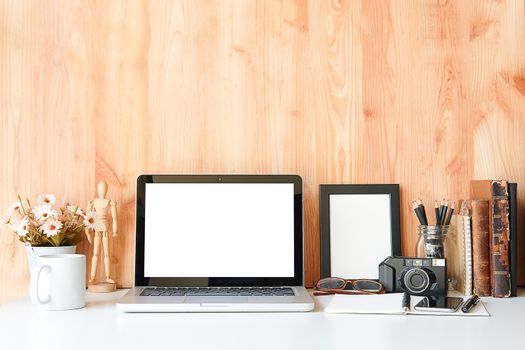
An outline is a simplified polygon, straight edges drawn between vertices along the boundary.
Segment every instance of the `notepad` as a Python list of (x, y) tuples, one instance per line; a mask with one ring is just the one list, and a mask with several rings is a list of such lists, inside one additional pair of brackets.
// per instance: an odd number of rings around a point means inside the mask
[(402, 306), (403, 293), (387, 293), (389, 294), (371, 295), (344, 295), (338, 294), (333, 296), (331, 300), (325, 309), (325, 312), (330, 313), (372, 314), (423, 315), (456, 316), (490, 316), (481, 300), (469, 313), (464, 313), (459, 309), (453, 313), (429, 311), (422, 311), (414, 310), (414, 306), (424, 297), (418, 297), (412, 296), (411, 301), (411, 307), (409, 311), (405, 311)]
[(470, 216), (458, 215), (453, 215), (451, 223), (451, 227), (456, 227), (456, 236), (449, 237), (455, 241), (455, 248), (447, 259), (448, 271), (448, 276), (457, 283), (456, 288), (461, 294), (467, 296), (472, 295), (473, 272), (472, 269), (472, 238)]

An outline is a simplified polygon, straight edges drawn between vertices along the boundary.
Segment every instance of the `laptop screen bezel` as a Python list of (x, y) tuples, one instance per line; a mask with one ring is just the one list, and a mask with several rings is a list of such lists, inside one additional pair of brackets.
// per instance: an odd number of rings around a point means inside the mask
[[(303, 286), (303, 209), (302, 178), (297, 175), (182, 175), (160, 174), (144, 174), (137, 177), (136, 222), (135, 276), (135, 286), (195, 287), (244, 286)], [(289, 277), (200, 277), (144, 277), (145, 218), (146, 184), (149, 183), (259, 183), (288, 183), (293, 184), (294, 190), (294, 277)]]

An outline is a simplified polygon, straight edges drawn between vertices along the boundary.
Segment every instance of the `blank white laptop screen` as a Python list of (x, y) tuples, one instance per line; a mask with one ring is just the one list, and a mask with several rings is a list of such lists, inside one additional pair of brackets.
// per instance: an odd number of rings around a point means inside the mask
[(294, 189), (292, 184), (174, 183), (147, 183), (145, 199), (145, 236), (144, 273), (145, 277), (294, 277)]

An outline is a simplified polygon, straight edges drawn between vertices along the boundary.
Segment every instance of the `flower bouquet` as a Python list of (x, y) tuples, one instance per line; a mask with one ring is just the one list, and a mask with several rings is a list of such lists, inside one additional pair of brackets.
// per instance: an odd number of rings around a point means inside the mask
[(92, 228), (96, 227), (95, 216), (93, 212), (85, 213), (82, 209), (75, 205), (70, 205), (66, 204), (58, 209), (52, 208), (56, 201), (56, 197), (52, 194), (44, 194), (37, 197), (37, 205), (33, 207), (27, 198), (26, 206), (19, 195), (18, 200), (9, 207), (4, 219), (4, 223), (9, 225), (18, 236), (20, 241), (33, 247), (49, 247), (76, 246), (81, 240), (85, 227)]

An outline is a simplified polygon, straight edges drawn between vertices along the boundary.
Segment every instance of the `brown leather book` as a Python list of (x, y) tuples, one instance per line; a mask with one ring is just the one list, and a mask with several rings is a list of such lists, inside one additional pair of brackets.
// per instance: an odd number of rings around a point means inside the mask
[(490, 254), (490, 280), (492, 297), (509, 297), (511, 293), (509, 254), (509, 242), (510, 234), (509, 211), (508, 183), (504, 180), (495, 181), (491, 180), (476, 180), (471, 182), (471, 197), (478, 199), (484, 199), (489, 201), (489, 220)]
[(509, 202), (506, 182), (500, 183), (493, 183), (493, 193), (498, 193), (498, 196), (493, 196), (492, 235), (491, 267), (492, 275), (492, 295), (495, 297), (511, 297), (511, 291), (510, 267), (509, 250), (510, 229), (509, 212)]
[(518, 234), (517, 223), (518, 219), (517, 206), (517, 183), (509, 183), (509, 189), (508, 187), (509, 197), (509, 219), (510, 225), (509, 254), (510, 264), (511, 286), (511, 297), (517, 297), (517, 282), (518, 274), (517, 276), (518, 254)]
[(489, 216), (489, 202), (486, 200), (472, 200), (471, 204), (472, 210), (472, 244), (474, 292), (479, 296), (491, 296), (490, 275), (490, 261)]

